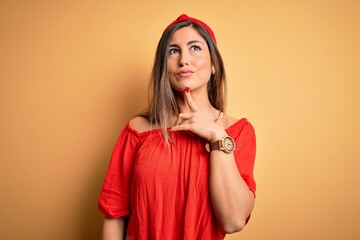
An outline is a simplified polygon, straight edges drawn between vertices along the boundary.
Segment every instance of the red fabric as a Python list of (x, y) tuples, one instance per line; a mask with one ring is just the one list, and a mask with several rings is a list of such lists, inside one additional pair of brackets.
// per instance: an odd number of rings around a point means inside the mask
[[(128, 122), (120, 136), (114, 148), (99, 200), (99, 209), (106, 217), (115, 218), (130, 215), (126, 234), (132, 239), (176, 239), (221, 239), (225, 238), (225, 233), (217, 221), (212, 208), (209, 192), (209, 154), (205, 149), (205, 140), (191, 133), (185, 132), (170, 132), (171, 136), (175, 143), (168, 147), (162, 138), (158, 129), (140, 133), (130, 127)], [(246, 119), (242, 119), (226, 129), (227, 133), (234, 138), (236, 145), (234, 154), (238, 170), (252, 192), (256, 192), (256, 186), (253, 176), (253, 171), (255, 155), (255, 133), (251, 124)]]
[(186, 21), (190, 21), (198, 24), (205, 28), (205, 29), (209, 34), (215, 43), (216, 45), (216, 40), (215, 35), (211, 28), (205, 23), (200, 20), (196, 19), (197, 18), (192, 18), (186, 15), (187, 14), (182, 14), (175, 20), (171, 23), (165, 28), (164, 32), (166, 32), (170, 27), (179, 22)]

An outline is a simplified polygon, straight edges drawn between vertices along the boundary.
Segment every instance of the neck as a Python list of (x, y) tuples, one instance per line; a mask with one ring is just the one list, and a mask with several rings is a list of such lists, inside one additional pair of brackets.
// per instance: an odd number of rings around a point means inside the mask
[[(201, 112), (212, 113), (216, 113), (219, 111), (213, 107), (210, 102), (208, 97), (207, 90), (205, 89), (200, 89), (191, 92), (191, 95), (196, 105), (199, 109)], [(191, 111), (186, 100), (185, 93), (181, 92), (179, 92), (177, 98), (177, 102), (179, 109), (180, 112), (191, 112)]]

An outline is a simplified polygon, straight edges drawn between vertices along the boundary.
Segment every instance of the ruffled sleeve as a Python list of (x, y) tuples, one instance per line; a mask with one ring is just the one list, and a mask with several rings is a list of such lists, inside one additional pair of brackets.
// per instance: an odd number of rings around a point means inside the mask
[(113, 150), (105, 179), (102, 188), (98, 204), (99, 211), (103, 213), (107, 217), (112, 218), (116, 218), (128, 215), (130, 214), (130, 192), (132, 180), (135, 154), (138, 140), (138, 136), (127, 125), (121, 133)]
[(236, 146), (234, 153), (235, 160), (239, 171), (242, 177), (250, 189), (255, 195), (256, 191), (256, 185), (253, 174), (254, 165), (255, 161), (256, 149), (256, 140), (255, 131), (252, 125), (245, 119), (239, 120), (244, 124), (236, 124), (235, 128), (231, 135), (234, 139)]

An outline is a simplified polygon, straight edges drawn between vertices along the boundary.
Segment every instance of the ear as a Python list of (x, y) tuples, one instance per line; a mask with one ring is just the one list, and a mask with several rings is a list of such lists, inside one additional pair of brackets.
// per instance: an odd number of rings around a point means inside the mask
[(213, 64), (211, 68), (212, 74), (215, 74), (215, 68)]

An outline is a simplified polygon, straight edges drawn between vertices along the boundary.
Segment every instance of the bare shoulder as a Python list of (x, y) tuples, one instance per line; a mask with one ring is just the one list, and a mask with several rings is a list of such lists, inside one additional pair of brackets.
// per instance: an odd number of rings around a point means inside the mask
[(224, 122), (223, 120), (224, 128), (227, 128), (231, 126), (240, 120), (237, 118), (235, 118), (227, 114), (224, 117)]
[(145, 132), (151, 130), (151, 125), (149, 121), (145, 118), (141, 116), (137, 116), (129, 121), (129, 126), (133, 129), (140, 133), (143, 132)]

